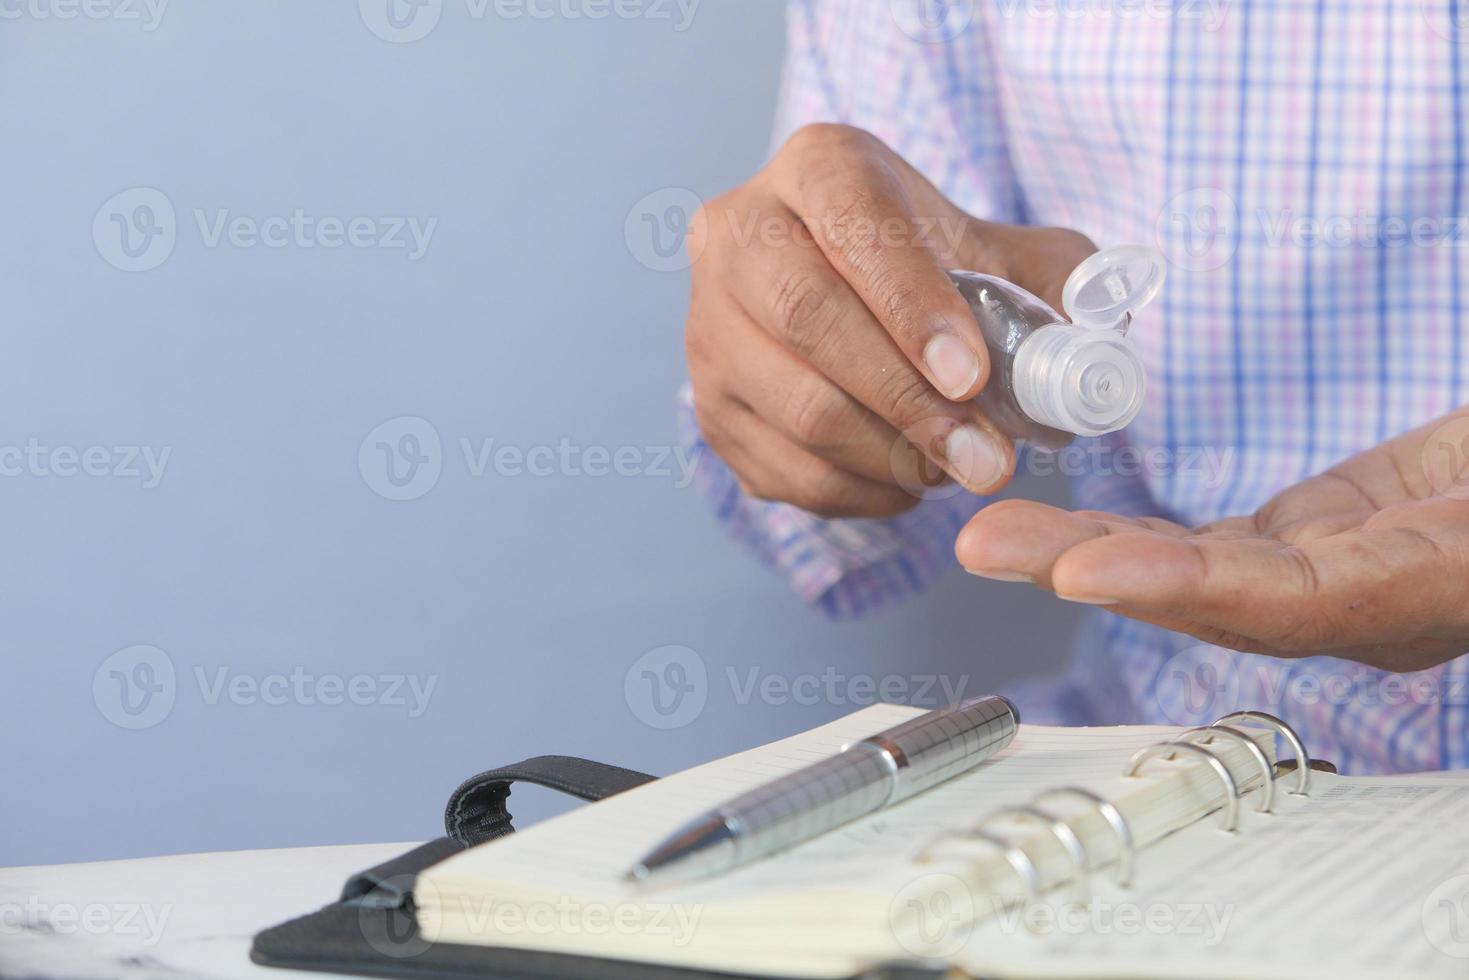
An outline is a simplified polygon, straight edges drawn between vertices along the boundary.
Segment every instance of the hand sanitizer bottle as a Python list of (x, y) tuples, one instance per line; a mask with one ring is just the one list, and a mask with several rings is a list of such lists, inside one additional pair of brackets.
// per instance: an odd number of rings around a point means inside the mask
[(999, 429), (1012, 438), (1034, 448), (1054, 451), (1064, 448), (1078, 436), (1098, 436), (1127, 426), (1141, 409), (1146, 379), (1141, 359), (1125, 337), (1133, 316), (1156, 297), (1166, 277), (1165, 259), (1154, 250), (1132, 244), (1105, 250), (1090, 256), (1073, 271), (1063, 290), (1063, 301), (1070, 323), (1030, 292), (1003, 279), (968, 271), (950, 271), (950, 276), (969, 305), (985, 336), (991, 359), (990, 379), (976, 400)]

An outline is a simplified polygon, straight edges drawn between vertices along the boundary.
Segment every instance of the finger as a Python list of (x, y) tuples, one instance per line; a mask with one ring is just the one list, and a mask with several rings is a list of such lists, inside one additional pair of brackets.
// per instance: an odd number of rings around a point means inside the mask
[(1256, 638), (1264, 648), (1291, 651), (1323, 651), (1381, 643), (1396, 643), (1461, 628), (1464, 615), (1461, 591), (1466, 571), (1460, 549), (1448, 549), (1417, 527), (1387, 527), (1322, 538), (1299, 547), (1268, 539), (1169, 538), (1157, 535), (1122, 535), (1088, 541), (1065, 552), (1053, 566), (1052, 583), (1058, 595), (1078, 601), (1121, 606), (1156, 615), (1189, 620), (1226, 632)]
[[(1158, 518), (1135, 519), (1096, 511), (1071, 512), (1036, 502), (1012, 500), (995, 503), (981, 511), (961, 533), (956, 544), (956, 553), (962, 565), (972, 574), (1000, 581), (1027, 582), (1049, 589), (1053, 586), (1051, 571), (1058, 558), (1083, 542), (1124, 534), (1158, 534), (1176, 538), (1190, 534), (1184, 527)], [(1107, 611), (1172, 631), (1189, 634), (1209, 643), (1233, 649), (1250, 649), (1258, 642), (1209, 625), (1162, 612), (1109, 603)]]
[[(1310, 516), (1303, 514), (1292, 523), (1275, 523), (1266, 536), (1277, 538), (1291, 545), (1302, 546), (1312, 541), (1342, 533), (1359, 527), (1373, 515), (1373, 509), (1365, 509), (1335, 513), (1319, 509)], [(1258, 533), (1252, 536), (1263, 536)]]
[(974, 493), (989, 493), (1007, 482), (1014, 470), (1014, 447), (972, 403), (957, 404), (945, 398), (909, 363), (858, 296), (816, 249), (791, 246), (779, 249), (752, 250), (730, 265), (730, 289), (748, 314), (799, 359), (805, 361), (910, 440), (959, 483)]
[[(1283, 491), (1262, 507), (1257, 518), (1260, 528), (1275, 536), (1302, 536), (1301, 528), (1316, 529), (1322, 515), (1369, 514), (1397, 505), (1434, 495), (1432, 457), (1425, 457), (1425, 443), (1432, 441), (1435, 432), (1444, 431), (1444, 420), (1438, 421), (1357, 454), (1329, 470)], [(1457, 446), (1448, 446), (1451, 458), (1457, 453)]]
[(1113, 535), (1135, 533), (1180, 536), (1189, 533), (1179, 525), (1156, 518), (1137, 519), (1093, 511), (1073, 512), (1034, 501), (1008, 500), (991, 504), (979, 512), (960, 533), (955, 546), (957, 559), (970, 573), (1003, 581), (1028, 581), (1050, 588), (1052, 566), (1065, 553), (1084, 542)]
[(739, 345), (739, 355), (725, 358), (730, 384), (749, 409), (799, 447), (852, 473), (874, 481), (899, 486), (917, 495), (944, 482), (945, 476), (923, 457), (898, 431), (811, 366), (802, 361), (741, 313), (725, 332), (728, 340)]
[(1108, 613), (1158, 627), (1168, 631), (1191, 636), (1210, 645), (1243, 652), (1264, 653), (1286, 656), (1288, 652), (1269, 647), (1263, 641), (1207, 624), (1123, 605), (1105, 607)]
[(960, 268), (994, 275), (1012, 282), (1042, 299), (1055, 310), (1062, 310), (1063, 286), (1071, 273), (1083, 260), (1098, 251), (1096, 244), (1077, 231), (1056, 227), (1019, 226), (980, 220), (962, 213), (923, 175), (896, 154), (888, 153), (882, 158), (897, 171), (918, 215), (958, 215), (954, 222), (943, 217), (933, 223), (939, 234), (927, 237), (933, 257), (945, 268)]
[(929, 246), (925, 229), (944, 215), (917, 216), (901, 176), (888, 161), (892, 154), (869, 134), (843, 127), (815, 127), (788, 149), (789, 163), (771, 169), (777, 192), (810, 231), (829, 264), (846, 280), (908, 360), (940, 392), (955, 402), (973, 398), (984, 385), (991, 365), (979, 326)]
[(915, 506), (918, 499), (901, 488), (853, 474), (793, 444), (778, 431), (746, 409), (723, 412), (720, 454), (736, 473), (745, 492), (756, 499), (789, 503), (825, 518), (883, 518), (896, 516)]
[(1443, 459), (1434, 452), (1448, 449), (1447, 460), (1458, 459), (1460, 446), (1440, 443), (1444, 435), (1466, 432), (1462, 422), (1452, 427), (1453, 419), (1466, 417), (1456, 413), (1357, 454), (1323, 473), (1282, 493), (1264, 509), (1273, 526), (1291, 521), (1304, 522), (1323, 512), (1375, 511), (1429, 497), (1435, 493), (1433, 464)]
[(1064, 285), (1074, 269), (1098, 250), (1096, 245), (1084, 235), (1068, 229), (1024, 227), (975, 220), (971, 222), (966, 241), (973, 244), (964, 250), (962, 267), (999, 276), (1016, 284), (1043, 300), (1056, 311), (1062, 311)]
[(1357, 481), (1348, 476), (1342, 467), (1322, 473), (1282, 491), (1262, 506), (1255, 516), (1255, 523), (1260, 533), (1275, 537), (1286, 537), (1298, 534), (1300, 528), (1309, 526), (1324, 516), (1375, 512), (1379, 506)]

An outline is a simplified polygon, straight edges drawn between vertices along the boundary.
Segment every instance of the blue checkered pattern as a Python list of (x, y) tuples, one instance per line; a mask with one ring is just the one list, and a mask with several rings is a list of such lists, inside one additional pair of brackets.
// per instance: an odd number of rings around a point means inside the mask
[[(1104, 449), (1156, 452), (1156, 466), (1089, 467), (1074, 493), (1084, 507), (1199, 523), (1254, 510), (1280, 489), (1469, 401), (1465, 316), (1469, 295), (1469, 225), (1465, 221), (1469, 0), (1173, 0), (792, 0), (789, 15), (790, 44), (777, 138), (815, 120), (848, 122), (876, 133), (971, 213), (1001, 221), (1074, 227), (1103, 245), (1155, 242), (1172, 264), (1165, 295), (1132, 328), (1152, 381), (1144, 412), (1125, 434), (1108, 437)], [(1066, 677), (1014, 691), (1030, 719), (1078, 723), (1196, 723), (1241, 706), (1277, 711), (1302, 730), (1312, 751), (1359, 773), (1469, 766), (1469, 667), (1464, 659), (1418, 675), (1390, 675), (1329, 657), (1290, 661), (1230, 653), (1148, 626), (1091, 611)], [(925, 504), (893, 522), (825, 522), (790, 507), (747, 500), (720, 462), (706, 452), (699, 478), (723, 522), (808, 599), (835, 617), (862, 614), (914, 592), (953, 564), (952, 540), (981, 502), (963, 495)], [(689, 440), (699, 443), (684, 394)]]

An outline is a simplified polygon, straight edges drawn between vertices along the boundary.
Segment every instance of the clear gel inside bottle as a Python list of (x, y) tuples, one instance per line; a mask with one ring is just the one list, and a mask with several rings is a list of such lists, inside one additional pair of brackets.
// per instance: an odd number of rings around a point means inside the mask
[(1142, 246), (1121, 246), (1092, 255), (1073, 272), (1063, 291), (1063, 302), (1071, 323), (1027, 290), (1000, 278), (972, 272), (950, 271), (950, 276), (977, 319), (989, 349), (992, 370), (986, 386), (976, 400), (996, 426), (1008, 436), (1033, 448), (1056, 451), (1070, 444), (1076, 436), (1097, 436), (1128, 426), (1141, 408), (1146, 382), (1143, 364), (1125, 335), (1133, 315), (1149, 303), (1161, 288), (1166, 273), (1163, 257)]

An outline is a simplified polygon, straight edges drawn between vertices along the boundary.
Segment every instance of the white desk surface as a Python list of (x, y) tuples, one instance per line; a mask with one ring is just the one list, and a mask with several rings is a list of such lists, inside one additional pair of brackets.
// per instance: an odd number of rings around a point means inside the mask
[(247, 957), (251, 938), (258, 931), (335, 901), (347, 877), (413, 848), (409, 843), (213, 853), (93, 863), (0, 869), (0, 976), (44, 980), (160, 980), (246, 978), (279, 980), (316, 975), (254, 966)]

